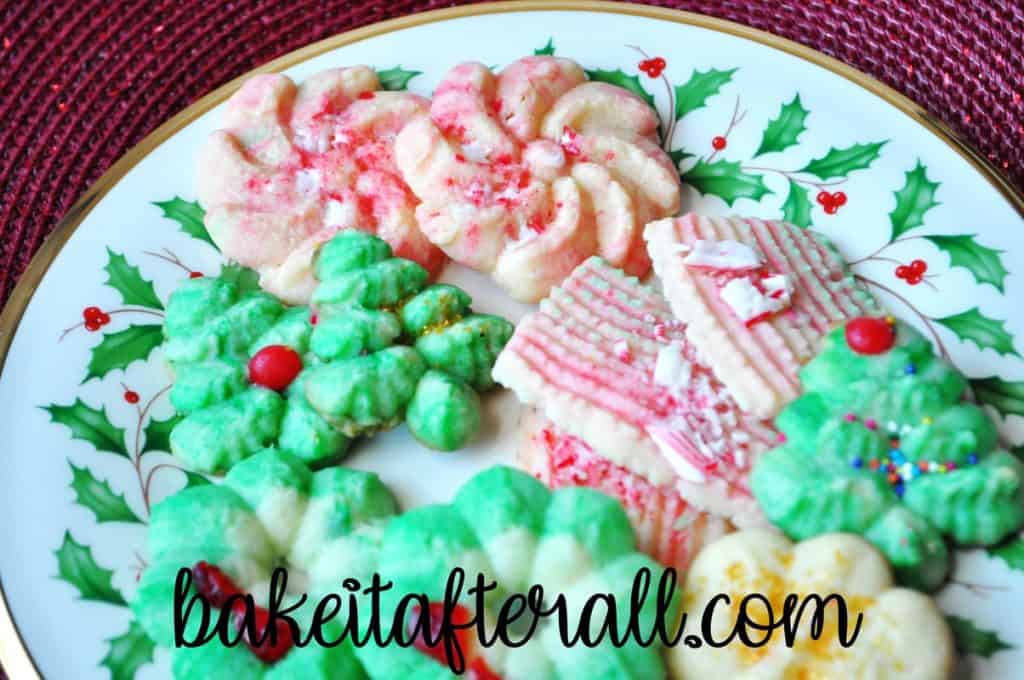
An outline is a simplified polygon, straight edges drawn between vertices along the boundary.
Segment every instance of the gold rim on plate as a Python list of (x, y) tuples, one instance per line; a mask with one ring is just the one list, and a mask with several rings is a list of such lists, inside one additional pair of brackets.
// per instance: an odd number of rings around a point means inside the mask
[[(637, 16), (703, 28), (735, 36), (768, 46), (815, 64), (860, 86), (909, 116), (938, 137), (969, 163), (1024, 217), (1024, 199), (992, 165), (947, 126), (931, 117), (921, 106), (877, 80), (839, 61), (807, 47), (769, 33), (717, 18), (670, 9), (593, 0), (518, 0), (511, 2), (495, 2), (431, 11), (377, 23), (324, 39), (271, 61), (217, 88), (168, 120), (125, 154), (90, 187), (68, 212), (32, 259), (0, 315), (0, 375), (5, 364), (12, 340), (23, 314), (43, 277), (64, 246), (92, 209), (118, 181), (154, 149), (201, 115), (227, 99), (245, 79), (255, 74), (277, 72), (332, 50), (383, 34), (437, 22), (478, 15), (538, 11), (585, 11)], [(40, 678), (40, 673), (13, 619), (0, 580), (0, 665), (11, 678)]]

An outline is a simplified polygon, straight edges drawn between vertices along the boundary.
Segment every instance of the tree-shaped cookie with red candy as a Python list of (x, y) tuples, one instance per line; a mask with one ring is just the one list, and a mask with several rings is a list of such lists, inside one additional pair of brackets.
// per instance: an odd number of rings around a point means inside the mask
[(781, 412), (776, 422), (786, 441), (759, 459), (752, 476), (752, 490), (767, 516), (790, 536), (800, 540), (834, 531), (858, 532), (878, 547), (894, 566), (902, 582), (923, 589), (934, 589), (945, 579), (949, 566), (947, 539), (954, 545), (993, 545), (1024, 525), (1024, 464), (999, 447), (996, 426), (977, 405), (964, 401), (967, 382), (947, 361), (935, 355), (929, 342), (912, 328), (891, 318), (859, 317), (833, 330), (827, 337), (822, 352), (799, 373), (804, 393)]

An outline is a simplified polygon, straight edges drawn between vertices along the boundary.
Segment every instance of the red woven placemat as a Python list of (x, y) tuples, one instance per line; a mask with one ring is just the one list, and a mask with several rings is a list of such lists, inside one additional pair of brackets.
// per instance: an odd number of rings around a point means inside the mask
[[(44, 239), (71, 205), (116, 159), (166, 119), (218, 85), (270, 59), (327, 36), (384, 19), (466, 2), (378, 0), (326, 3), (321, 0), (237, 0), (223, 3), (206, 0), (60, 0), (48, 3), (25, 0), (0, 0), (0, 304), (6, 301), (21, 272)], [(1024, 5), (1018, 0), (873, 0), (869, 3), (852, 0), (662, 0), (652, 3), (730, 19), (798, 41), (859, 68), (903, 92), (958, 131), (1023, 189), (1024, 179)]]

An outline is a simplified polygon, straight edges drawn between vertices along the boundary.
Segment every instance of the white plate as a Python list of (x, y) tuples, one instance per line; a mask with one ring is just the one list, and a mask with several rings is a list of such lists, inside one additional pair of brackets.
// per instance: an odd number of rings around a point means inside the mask
[[(926, 331), (970, 378), (994, 378), (978, 385), (1015, 445), (1024, 434), (1024, 315), (1018, 309), (1024, 294), (1024, 226), (1019, 205), (987, 170), (920, 116), (905, 99), (845, 67), (792, 44), (726, 23), (649, 8), (591, 5), (591, 11), (516, 4), (421, 15), (348, 34), (305, 49), (270, 65), (298, 80), (326, 67), (358, 63), (423, 72), (409, 81), (410, 89), (426, 95), (452, 65), (471, 58), (498, 67), (544, 46), (647, 91), (674, 130), (668, 148), (695, 154), (680, 161), (689, 187), (684, 190), (685, 209), (779, 217), (806, 189), (810, 223), (830, 236), (895, 313)], [(167, 652), (157, 649), (153, 663), (148, 642), (132, 633), (130, 611), (120, 602), (131, 598), (144, 545), (148, 504), (179, 488), (184, 476), (171, 468), (158, 469), (146, 501), (142, 489), (149, 470), (174, 460), (160, 450), (139, 454), (148, 423), (171, 415), (161, 391), (169, 382), (158, 351), (140, 353), (160, 311), (127, 304), (107, 282), (108, 248), (150, 282), (162, 301), (189, 269), (214, 274), (221, 264), (217, 251), (163, 216), (156, 202), (194, 198), (193, 167), (198, 148), (220, 119), (220, 103), (233, 91), (234, 83), (198, 103), (155, 133), (103, 178), (67, 220), (68, 224), (38, 258), (2, 317), (0, 351), (10, 342), (0, 382), (0, 427), (4, 460), (0, 480), (0, 575), (12, 625), (0, 606), (0, 659), (15, 679), (32, 673), (32, 662), (48, 678), (167, 677)], [(1024, 608), (1024, 544), (1019, 543), (996, 556), (980, 551), (959, 554), (953, 582), (939, 596), (942, 607), (978, 632), (964, 639), (975, 652), (966, 659), (979, 678), (1011, 678), (1024, 664), (1024, 619), (1005, 615)], [(444, 499), (476, 469), (511, 457), (518, 405), (507, 392), (487, 400), (488, 429), (479, 445), (451, 455), (425, 451), (402, 429), (377, 437), (351, 458), (349, 464), (379, 471), (407, 506)], [(69, 428), (53, 422), (45, 407), (73, 405), (79, 400), (125, 433), (101, 451), (102, 434), (72, 436)], [(445, 276), (469, 287), (479, 308), (517, 318), (524, 312), (482, 277), (451, 267)], [(792, 125), (777, 138), (786, 149), (757, 155), (765, 129), (784, 108)], [(92, 305), (117, 312), (99, 333), (73, 327)], [(916, 286), (895, 276), (895, 266), (915, 259), (926, 261), (928, 278)], [(847, 203), (831, 216), (813, 202), (820, 186), (847, 194)], [(667, 61), (662, 78), (638, 72), (642, 52)], [(112, 503), (97, 521), (98, 499), (85, 500), (74, 490), (93, 481), (92, 492)], [(726, 176), (714, 181), (690, 170), (696, 162)], [(137, 406), (125, 402), (126, 387), (141, 396)], [(112, 341), (132, 337), (132, 343), (109, 353)], [(87, 412), (82, 408), (58, 416), (70, 422)], [(713, 154), (714, 137), (726, 137), (726, 148)], [(687, 102), (676, 124), (675, 100)]]

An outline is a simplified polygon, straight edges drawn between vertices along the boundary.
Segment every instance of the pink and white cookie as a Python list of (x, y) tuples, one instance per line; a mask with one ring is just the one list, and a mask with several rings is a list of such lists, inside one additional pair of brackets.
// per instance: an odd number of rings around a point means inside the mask
[(758, 525), (764, 521), (746, 481), (755, 459), (774, 445), (778, 436), (770, 424), (743, 412), (686, 339), (685, 327), (673, 317), (667, 303), (658, 292), (594, 256), (581, 265), (541, 303), (538, 311), (522, 320), (494, 366), (493, 377), (515, 392), (522, 403), (535, 407), (562, 430), (587, 442), (598, 455), (658, 486), (674, 489), (697, 508), (732, 519), (737, 525)]
[(573, 61), (545, 55), (518, 59), (496, 75), (478, 62), (463, 63), (451, 70), (435, 90), (429, 116), (420, 116), (403, 129), (395, 141), (395, 159), (404, 179), (422, 203), (415, 212), (425, 235), (457, 262), (489, 274), (518, 301), (535, 302), (566, 277), (580, 262), (595, 254), (634, 275), (644, 275), (651, 265), (642, 240), (643, 224), (677, 212), (681, 192), (676, 167), (657, 143), (658, 116), (646, 102), (622, 88), (587, 80), (583, 69)]
[(557, 427), (533, 408), (524, 409), (520, 422), (520, 441), (516, 456), (520, 466), (552, 489), (570, 486), (581, 486), (595, 489), (616, 498), (623, 506), (636, 534), (638, 548), (666, 566), (675, 567), (681, 576), (703, 546), (714, 541), (729, 530), (728, 523), (722, 519), (698, 510), (682, 498), (673, 486), (660, 487), (595, 453), (587, 443)]
[(340, 230), (355, 229), (372, 233), (389, 242), (397, 256), (417, 261), (433, 274), (447, 261), (443, 253), (426, 239), (417, 226), (415, 214), (418, 201), (403, 180), (394, 162), (393, 139), (409, 120), (430, 110), (428, 100), (410, 93), (382, 91), (376, 73), (367, 66), (323, 70), (297, 85), (285, 75), (271, 74), (251, 77), (227, 103), (222, 128), (212, 135), (200, 155), (197, 178), (198, 193), (210, 235), (227, 257), (259, 271), (263, 288), (290, 303), (306, 303), (315, 285), (310, 265), (317, 248)]
[(800, 394), (799, 368), (817, 354), (827, 332), (853, 317), (880, 314), (876, 300), (856, 282), (837, 252), (821, 238), (788, 223), (750, 218), (705, 217), (693, 213), (648, 224), (644, 234), (654, 266), (675, 316), (687, 325), (686, 336), (742, 409), (762, 418), (773, 418), (783, 406)]

